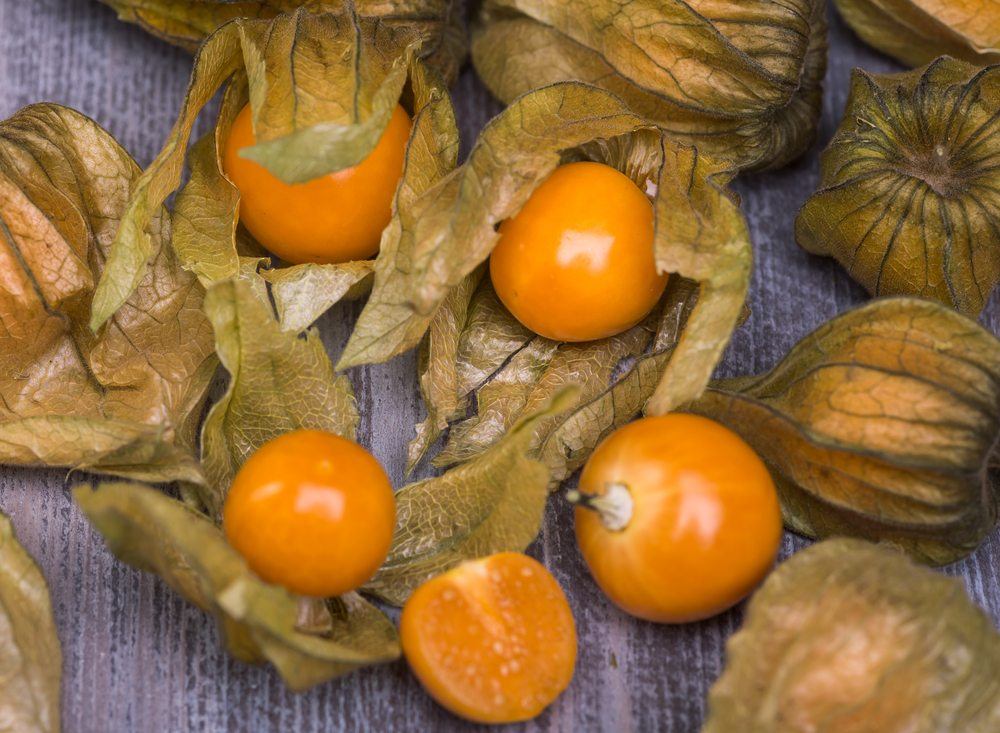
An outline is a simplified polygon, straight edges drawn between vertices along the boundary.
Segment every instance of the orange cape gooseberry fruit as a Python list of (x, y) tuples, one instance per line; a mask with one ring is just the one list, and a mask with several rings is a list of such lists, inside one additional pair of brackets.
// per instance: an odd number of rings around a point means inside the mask
[(265, 443), (244, 463), (234, 479), (223, 508), (223, 528), (228, 541), (245, 558), (250, 568), (263, 580), (284, 586), (296, 594), (317, 597), (332, 597), (354, 590), (370, 579), (385, 560), (391, 544), (395, 522), (395, 502), (391, 482), (374, 456), (351, 440), (318, 430), (296, 430)]
[(580, 162), (562, 165), (537, 187), (519, 213), (501, 224), (499, 240), (490, 257), (490, 272), (494, 289), (505, 306), (525, 327), (544, 337), (560, 341), (579, 342), (609, 337), (636, 325), (655, 307), (663, 292), (668, 276), (657, 272), (653, 249), (654, 221), (652, 203), (628, 177), (608, 165), (591, 162)]
[(372, 152), (355, 166), (301, 184), (286, 184), (257, 163), (239, 155), (239, 151), (256, 143), (250, 107), (244, 107), (233, 122), (223, 155), (223, 169), (240, 193), (240, 220), (259, 243), (274, 254), (291, 263), (337, 263), (372, 258), (378, 251), (382, 232), (390, 221), (394, 194), (402, 174), (406, 148), (411, 126), (410, 118), (404, 109), (397, 105), (381, 138)]
[(578, 545), (594, 579), (609, 598), (629, 614), (655, 622), (684, 622), (708, 618), (734, 605), (751, 592), (773, 565), (782, 536), (782, 521), (776, 490), (764, 463), (742, 439), (718, 423), (696, 415), (672, 414), (635, 420), (609, 435), (594, 451), (581, 474), (579, 490), (568, 495), (576, 504), (575, 525)]
[(543, 711), (571, 683), (578, 648), (572, 612), (561, 588), (546, 568), (528, 556), (518, 553), (502, 553), (473, 561), (469, 561), (424, 583), (410, 596), (402, 612), (400, 628), (403, 651), (412, 670), (430, 695), (449, 711), (473, 721), (485, 723), (506, 723), (531, 719)]

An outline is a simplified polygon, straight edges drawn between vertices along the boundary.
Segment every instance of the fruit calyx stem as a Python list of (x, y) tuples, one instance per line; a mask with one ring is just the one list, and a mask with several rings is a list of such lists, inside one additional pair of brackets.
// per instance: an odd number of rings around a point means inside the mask
[(298, 599), (298, 611), (295, 629), (302, 633), (317, 636), (328, 636), (332, 633), (333, 619), (324, 599), (301, 596)]
[(605, 492), (601, 495), (585, 494), (576, 489), (566, 491), (566, 497), (569, 502), (597, 512), (606, 528), (610, 531), (620, 531), (625, 529), (633, 518), (634, 502), (631, 492), (626, 484), (618, 482), (607, 483)]

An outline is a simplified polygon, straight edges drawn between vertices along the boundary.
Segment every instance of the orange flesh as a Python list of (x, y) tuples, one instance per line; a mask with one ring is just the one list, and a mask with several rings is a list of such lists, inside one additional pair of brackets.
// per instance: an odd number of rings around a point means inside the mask
[(336, 596), (359, 587), (375, 573), (387, 556), (395, 526), (395, 502), (391, 483), (376, 459), (354, 442), (322, 431), (300, 430), (285, 434), (265, 444), (246, 461), (234, 479), (223, 509), (223, 527), (229, 543), (243, 555), (251, 569), (265, 581), (282, 585), (293, 592), (314, 597)]
[(579, 490), (586, 495), (602, 495), (612, 483), (626, 484), (634, 503), (632, 520), (622, 531), (610, 531), (595, 511), (580, 506), (574, 511), (579, 548), (595, 580), (609, 598), (631, 615), (658, 622), (682, 622), (708, 618), (734, 605), (755, 588), (773, 565), (782, 534), (781, 513), (774, 484), (763, 462), (743, 440), (720, 424), (697, 415), (677, 414), (644, 418), (622, 427), (598, 446), (582, 472)]
[(266, 249), (290, 263), (337, 263), (372, 258), (378, 251), (382, 232), (390, 220), (394, 194), (402, 173), (406, 147), (411, 126), (408, 114), (398, 104), (382, 137), (370, 155), (357, 165), (301, 184), (286, 184), (257, 163), (240, 156), (239, 151), (256, 143), (250, 107), (246, 106), (236, 117), (225, 146), (222, 164), (226, 174), (240, 192), (240, 221)]
[(610, 337), (635, 325), (655, 307), (665, 287), (668, 275), (657, 274), (653, 251), (654, 232), (653, 209), (649, 200), (628, 177), (609, 166), (588, 161), (559, 166), (533, 193), (519, 213), (500, 226), (500, 238), (489, 259), (492, 282), (500, 300), (520, 322), (535, 333), (554, 340), (577, 342)]
[(450, 711), (469, 720), (486, 723), (503, 723), (527, 720), (540, 714), (570, 683), (575, 665), (577, 642), (572, 614), (563, 592), (551, 574), (537, 561), (518, 553), (502, 553), (475, 561), (467, 562), (423, 584), (411, 596), (404, 607), (400, 627), (403, 650), (411, 668), (431, 696)]

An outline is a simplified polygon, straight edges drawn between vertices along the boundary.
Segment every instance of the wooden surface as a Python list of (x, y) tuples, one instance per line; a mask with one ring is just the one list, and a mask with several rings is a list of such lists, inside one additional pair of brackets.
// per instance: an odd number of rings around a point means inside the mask
[[(210, 618), (181, 601), (158, 580), (116, 562), (69, 499), (65, 472), (0, 469), (0, 508), (11, 515), (20, 538), (40, 564), (48, 580), (64, 653), (63, 709), (66, 732), (153, 732), (220, 731), (459, 730), (464, 725), (431, 703), (402, 663), (360, 672), (297, 696), (286, 691), (271, 669), (245, 667), (226, 658)], [(550, 567), (570, 596), (580, 633), (580, 656), (573, 684), (551, 709), (523, 729), (535, 731), (695, 731), (703, 718), (706, 691), (722, 669), (725, 639), (740, 626), (740, 608), (704, 623), (674, 627), (639, 622), (616, 611), (595, 588), (576, 550), (568, 510), (558, 497), (551, 500), (545, 530), (531, 551)], [(76, 107), (108, 128), (144, 164), (149, 162), (172, 124), (189, 72), (189, 56), (117, 21), (112, 12), (94, 0), (0, 0), (0, 118), (35, 101), (53, 101)], [(808, 256), (795, 245), (791, 231), (795, 212), (818, 182), (817, 146), (805, 159), (780, 172), (748, 177), (738, 185), (752, 230), (757, 258), (750, 304), (754, 315), (735, 336), (719, 372), (724, 376), (759, 371), (771, 367), (797, 339), (828, 318), (863, 300), (865, 294), (832, 262)], [(353, 376), (363, 410), (361, 438), (400, 481), (410, 427), (421, 417), (412, 356), (358, 371)], [(819, 144), (827, 142), (843, 111), (852, 66), (877, 71), (896, 69), (892, 62), (865, 47), (833, 16), (829, 68)], [(945, 571), (962, 575), (973, 597), (1000, 623), (1000, 534), (995, 533), (971, 558)], [(467, 69), (453, 91), (467, 148), (482, 124), (499, 108)], [(358, 306), (350, 305), (327, 314), (320, 326), (332, 354), (341, 348)], [(1000, 298), (994, 297), (983, 321), (995, 334), (1000, 330)], [(783, 556), (805, 541), (786, 536)]]

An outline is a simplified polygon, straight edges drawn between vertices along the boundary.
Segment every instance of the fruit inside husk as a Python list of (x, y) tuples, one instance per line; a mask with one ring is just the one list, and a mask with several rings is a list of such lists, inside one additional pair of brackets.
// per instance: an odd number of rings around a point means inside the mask
[(988, 617), (970, 601), (960, 581), (914, 565), (898, 552), (857, 540), (838, 539), (825, 541), (794, 555), (775, 571), (751, 600), (742, 629), (728, 641), (726, 669), (710, 691), (708, 718), (702, 733), (763, 732), (809, 733), (824, 730), (846, 733), (930, 733), (944, 731), (987, 733), (1000, 729), (1000, 637)]
[(1000, 67), (981, 68), (949, 58), (940, 58), (925, 68), (901, 74), (876, 75), (855, 69), (843, 122), (822, 158), (822, 186), (804, 205), (796, 222), (796, 239), (807, 251), (836, 258), (858, 282), (874, 295), (915, 294), (942, 302), (970, 315), (979, 314), (1000, 277), (1000, 115)]
[(815, 138), (827, 52), (825, 4), (824, 0), (723, 0), (642, 0), (625, 4), (611, 0), (592, 0), (582, 3), (565, 0), (485, 0), (474, 28), (471, 55), (484, 84), (506, 104), (527, 91), (561, 81), (582, 81), (600, 86), (622, 98), (635, 112), (659, 124), (671, 136), (739, 169), (780, 167), (804, 152)]
[(691, 409), (723, 422), (750, 443), (767, 463), (778, 487), (786, 527), (812, 537), (850, 535), (891, 543), (933, 565), (951, 562), (973, 551), (996, 524), (1000, 479), (996, 467), (1000, 422), (1000, 340), (975, 322), (937, 303), (909, 298), (879, 299), (835, 318), (799, 342), (774, 369), (765, 375), (717, 381)]

